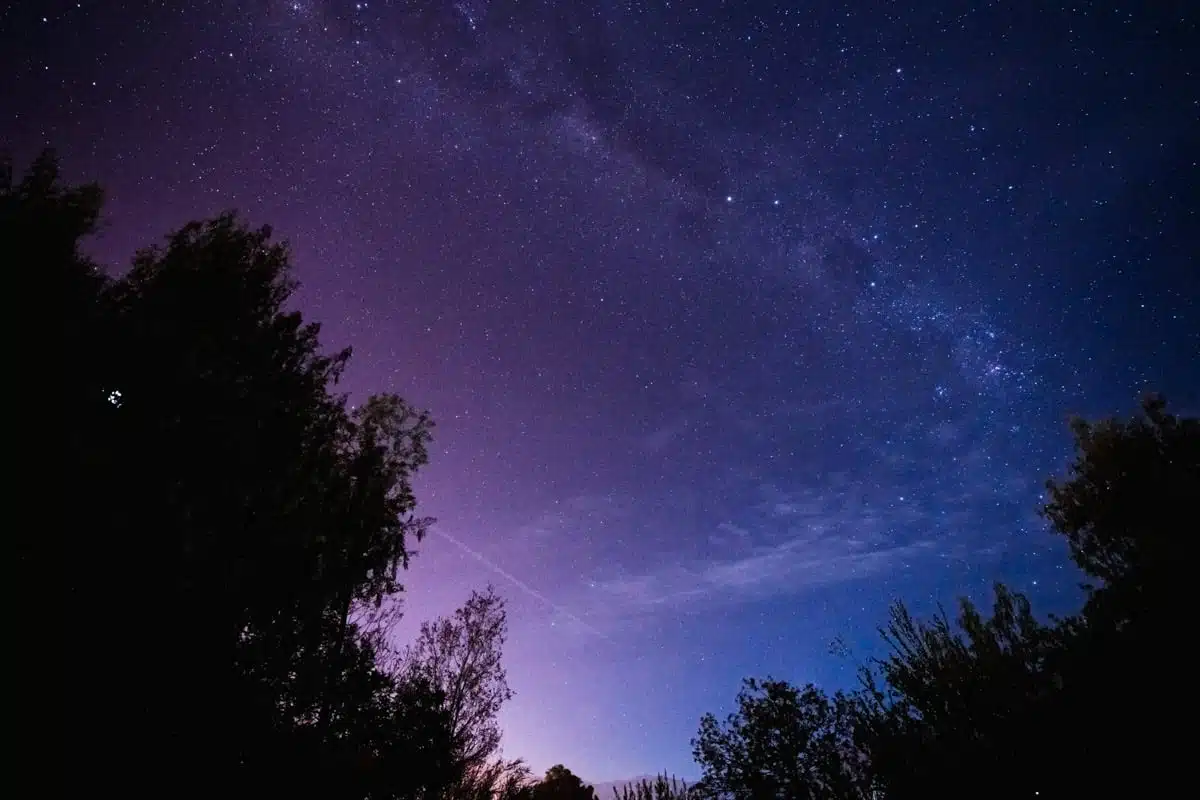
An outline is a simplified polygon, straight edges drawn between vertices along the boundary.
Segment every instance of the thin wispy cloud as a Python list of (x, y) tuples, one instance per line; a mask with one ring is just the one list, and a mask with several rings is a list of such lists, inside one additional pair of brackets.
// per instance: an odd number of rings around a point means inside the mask
[[(612, 613), (642, 613), (702, 602), (742, 602), (877, 576), (906, 566), (919, 559), (935, 557), (945, 548), (940, 524), (919, 508), (878, 498), (872, 503), (848, 486), (839, 491), (823, 487), (785, 493), (764, 485), (755, 523), (719, 523), (710, 537), (718, 553), (686, 561), (668, 560), (641, 570), (591, 582), (591, 603)], [(917, 538), (906, 538), (905, 532), (918, 528), (923, 533)]]
[(584, 636), (605, 636), (627, 621), (704, 606), (736, 604), (801, 594), (815, 589), (909, 573), (935, 562), (970, 563), (997, 555), (996, 541), (982, 539), (980, 521), (1012, 518), (1015, 527), (1031, 527), (1028, 513), (1019, 518), (1005, 507), (1026, 497), (1032, 513), (1034, 501), (1029, 482), (1013, 461), (994, 457), (995, 447), (973, 434), (967, 421), (957, 419), (915, 426), (896, 435), (921, 441), (927, 446), (919, 459), (891, 459), (889, 442), (863, 443), (864, 452), (873, 453), (875, 469), (859, 474), (844, 470), (826, 471), (813, 483), (798, 486), (783, 479), (748, 484), (749, 495), (731, 506), (729, 516), (713, 518), (706, 529), (694, 530), (696, 546), (653, 549), (654, 523), (675, 524), (702, 516), (681, 504), (679, 493), (644, 498), (620, 494), (582, 493), (561, 498), (517, 527), (513, 540), (531, 560), (550, 549), (560, 552), (574, 542), (595, 541), (596, 532), (607, 528), (625, 536), (637, 536), (644, 546), (635, 564), (612, 557), (578, 584), (578, 593), (558, 594), (554, 601), (536, 587), (537, 582), (520, 577), (458, 540), (453, 543), (552, 612), (554, 623)]
[(888, 572), (916, 559), (934, 555), (939, 545), (930, 538), (888, 547), (869, 547), (861, 540), (830, 537), (817, 540), (801, 537), (770, 546), (755, 547), (750, 553), (740, 556), (661, 567), (641, 573), (597, 582), (595, 588), (603, 605), (633, 612), (667, 608), (704, 599), (719, 601), (745, 601), (867, 578)]

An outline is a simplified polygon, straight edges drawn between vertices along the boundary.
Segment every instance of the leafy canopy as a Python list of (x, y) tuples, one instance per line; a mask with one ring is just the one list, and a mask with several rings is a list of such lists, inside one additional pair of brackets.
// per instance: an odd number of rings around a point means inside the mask
[(60, 591), (71, 632), (72, 654), (88, 654), (87, 677), (58, 688), (75, 742), (76, 774), (88, 776), (89, 787), (119, 785), (127, 792), (176, 793), (182, 774), (196, 793), (386, 797), (426, 797), (455, 779), (451, 728), (439, 690), (426, 681), (398, 681), (376, 668), (377, 645), (354, 624), (355, 607), (380, 603), (402, 589), (397, 576), (429, 521), (416, 516), (411, 479), (427, 460), (432, 421), (395, 395), (378, 395), (352, 410), (334, 389), (351, 353), (323, 351), (318, 328), (288, 306), (296, 289), (286, 245), (273, 241), (270, 228), (248, 228), (232, 213), (184, 225), (159, 246), (139, 251), (125, 275), (108, 276), (83, 254), (82, 240), (97, 227), (103, 194), (94, 186), (63, 187), (53, 153), (45, 153), (17, 183), (9, 166), (0, 169), (0, 239), (12, 259), (33, 278), (37, 320), (61, 370), (63, 404), (51, 430), (61, 431), (61, 484), (71, 492), (50, 535), (19, 537), (20, 589), (31, 597), (51, 586)]

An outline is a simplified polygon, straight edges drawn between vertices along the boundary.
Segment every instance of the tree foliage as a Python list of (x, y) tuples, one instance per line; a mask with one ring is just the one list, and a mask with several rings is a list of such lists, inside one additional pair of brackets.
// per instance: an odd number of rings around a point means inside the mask
[(1049, 501), (1042, 510), (1056, 532), (1067, 539), (1073, 560), (1085, 573), (1101, 582), (1090, 588), (1089, 614), (1102, 615), (1113, 625), (1138, 624), (1161, 620), (1176, 607), (1173, 593), (1183, 579), (1187, 559), (1181, 558), (1200, 490), (1200, 420), (1167, 414), (1165, 398), (1149, 394), (1142, 402), (1142, 415), (1131, 420), (1108, 419), (1094, 423), (1078, 418), (1072, 421), (1077, 453), (1066, 478), (1047, 482)]
[(529, 800), (596, 800), (595, 791), (591, 785), (585, 783), (561, 763), (550, 768), (542, 779), (530, 787), (529, 794)]
[(862, 670), (865, 691), (857, 697), (860, 707), (856, 735), (861, 747), (868, 754), (876, 784), (886, 788), (888, 797), (913, 797), (942, 792), (957, 793), (983, 773), (991, 775), (990, 786), (1003, 795), (1024, 796), (1047, 788), (1049, 780), (1046, 744), (1039, 726), (1054, 690), (1064, 632), (1058, 627), (1045, 626), (1036, 619), (1026, 598), (997, 584), (990, 618), (964, 597), (954, 624), (944, 612), (927, 621), (916, 620), (902, 603), (894, 604), (889, 622), (881, 632), (890, 654)]
[(16, 392), (18, 413), (26, 430), (52, 432), (54, 447), (20, 449), (17, 460), (49, 470), (58, 480), (47, 482), (46, 500), (38, 502), (17, 491), (17, 508), (29, 510), (23, 523), (10, 527), (5, 565), (11, 597), (23, 606), (10, 615), (10, 637), (29, 653), (13, 657), (11, 729), (17, 732), (12, 759), (17, 764), (40, 763), (47, 751), (62, 747), (62, 718), (54, 709), (79, 707), (74, 700), (92, 695), (104, 682), (102, 678), (86, 690), (78, 680), (63, 681), (58, 670), (82, 668), (81, 657), (86, 654), (90, 674), (103, 673), (105, 643), (79, 634), (78, 615), (92, 620), (100, 610), (74, 589), (73, 572), (77, 561), (69, 558), (71, 526), (87, 525), (88, 480), (79, 440), (87, 436), (99, 403), (86, 403), (83, 398), (96, 397), (102, 315), (96, 300), (105, 285), (105, 277), (81, 250), (80, 241), (95, 231), (104, 195), (96, 185), (65, 187), (59, 183), (55, 156), (48, 151), (40, 155), (23, 177), (16, 179), (10, 159), (0, 157), (0, 249), (8, 273), (26, 291), (12, 293), (13, 308), (30, 301), (33, 308), (20, 310), (22, 338), (31, 345), (19, 348), (31, 364), (49, 365), (50, 392)]
[(800, 800), (822, 798), (865, 798), (870, 783), (853, 739), (853, 709), (848, 697), (841, 694), (829, 696), (811, 684), (799, 689), (784, 681), (747, 679), (737, 698), (737, 710), (722, 724), (710, 713), (702, 719), (697, 737), (693, 741), (693, 754), (703, 774), (694, 791), (701, 797), (752, 800), (785, 797)]
[(379, 603), (402, 588), (396, 578), (428, 521), (416, 516), (411, 479), (427, 458), (431, 419), (395, 395), (379, 395), (352, 410), (334, 388), (351, 354), (321, 350), (318, 327), (287, 307), (296, 289), (286, 245), (273, 241), (269, 228), (248, 228), (231, 213), (183, 226), (159, 246), (140, 251), (126, 274), (109, 277), (82, 254), (81, 240), (96, 228), (103, 197), (97, 187), (62, 187), (54, 154), (45, 153), (19, 182), (0, 169), (0, 233), (8, 253), (37, 280), (40, 324), (52, 328), (62, 372), (62, 484), (71, 494), (51, 537), (23, 537), (17, 551), (29, 597), (39, 581), (59, 591), (70, 614), (72, 655), (87, 657), (87, 677), (61, 687), (79, 773), (95, 788), (121, 786), (124, 792), (319, 795), (325, 797), (424, 797), (455, 780), (452, 729), (439, 690), (427, 680), (397, 680), (376, 668), (376, 647), (352, 621), (355, 606)]
[(528, 771), (520, 760), (505, 760), (499, 757), (501, 737), (498, 715), (503, 706), (512, 696), (502, 659), (507, 633), (507, 616), (504, 602), (491, 585), (483, 591), (472, 593), (467, 602), (452, 615), (422, 624), (416, 641), (402, 651), (394, 671), (404, 680), (426, 682), (438, 689), (444, 699), (444, 709), (450, 721), (455, 758), (461, 769), (461, 779), (451, 792), (457, 800), (510, 797), (528, 782)]
[(614, 800), (692, 800), (699, 796), (694, 787), (664, 773), (655, 777), (653, 781), (646, 779), (622, 786), (619, 790), (614, 787)]
[[(1043, 509), (1054, 534), (1067, 538), (1073, 561), (1099, 584), (1088, 588), (1088, 600), (1080, 615), (1042, 623), (1035, 618), (1026, 599), (998, 585), (990, 618), (963, 600), (956, 628), (943, 615), (929, 622), (917, 622), (899, 605), (883, 635), (892, 653), (865, 673), (867, 688), (860, 730), (876, 776), (891, 798), (960, 792), (984, 774), (996, 793), (1018, 795), (1036, 791), (1046, 796), (1109, 792), (1114, 776), (1138, 780), (1144, 790), (1162, 780), (1162, 759), (1175, 745), (1159, 719), (1172, 700), (1174, 682), (1164, 679), (1174, 665), (1181, 614), (1177, 593), (1184, 576), (1186, 524), (1194, 498), (1200, 496), (1200, 429), (1196, 420), (1168, 415), (1162, 397), (1149, 396), (1135, 420), (1072, 421), (1076, 451), (1067, 479), (1048, 482), (1049, 501)], [(1097, 772), (1096, 763), (1108, 764), (1108, 772)]]
[(746, 682), (737, 711), (722, 728), (711, 715), (704, 717), (693, 749), (705, 775), (699, 787), (708, 797), (844, 797), (812, 776), (851, 774), (851, 791), (870, 791), (895, 799), (974, 795), (1071, 797), (1112, 792), (1114, 784), (1136, 785), (1139, 792), (1166, 793), (1171, 755), (1180, 751), (1178, 735), (1161, 721), (1175, 704), (1183, 677), (1178, 658), (1178, 638), (1184, 618), (1179, 592), (1189, 560), (1186, 544), (1195, 498), (1200, 497), (1200, 427), (1196, 419), (1168, 415), (1161, 397), (1149, 396), (1134, 420), (1072, 421), (1077, 453), (1066, 479), (1049, 481), (1045, 514), (1055, 534), (1065, 537), (1077, 566), (1096, 581), (1079, 616), (1039, 621), (1025, 597), (997, 584), (990, 615), (963, 598), (954, 621), (943, 611), (929, 620), (918, 620), (899, 602), (881, 632), (887, 654), (861, 667), (862, 690), (831, 701), (811, 686), (801, 690), (781, 682)]

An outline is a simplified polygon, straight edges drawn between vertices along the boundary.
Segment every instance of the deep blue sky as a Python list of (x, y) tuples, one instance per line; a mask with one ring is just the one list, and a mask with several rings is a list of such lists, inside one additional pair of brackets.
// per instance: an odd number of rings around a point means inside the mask
[(23, 166), (44, 144), (58, 147), (69, 180), (98, 179), (109, 191), (106, 228), (92, 249), (113, 266), (183, 221), (234, 207), (293, 243), (304, 312), (324, 322), (328, 344), (355, 346), (351, 392), (396, 391), (432, 410), (439, 423), (432, 464), (420, 482), (423, 508), (441, 521), (410, 570), (408, 604), (412, 621), (453, 610), (471, 589), (493, 581), (511, 602), (510, 679), (519, 694), (505, 713), (507, 749), (540, 770), (560, 761), (594, 781), (666, 769), (691, 776), (689, 742), (702, 712), (728, 709), (742, 676), (767, 674), (839, 687), (852, 679), (850, 663), (827, 652), (839, 634), (865, 655), (893, 597), (924, 610), (1002, 579), (1031, 594), (1040, 610), (1071, 610), (1077, 578), (1036, 514), (1042, 482), (1068, 459), (1067, 414), (1131, 413), (1142, 389), (1159, 388), (1180, 411), (1200, 409), (1200, 269), (1196, 262), (1200, 40), (1193, 3), (911, 2), (343, 2), (339, 1), (17, 2), (0, 11), (0, 137)]

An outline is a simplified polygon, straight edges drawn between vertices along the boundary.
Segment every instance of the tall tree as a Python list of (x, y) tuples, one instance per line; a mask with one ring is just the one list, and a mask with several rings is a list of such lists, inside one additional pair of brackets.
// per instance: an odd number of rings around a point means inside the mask
[(737, 708), (722, 725), (712, 713), (704, 716), (692, 745), (695, 759), (702, 770), (702, 779), (693, 787), (698, 797), (739, 800), (773, 800), (782, 796), (799, 800), (823, 798), (863, 798), (869, 796), (870, 781), (864, 761), (853, 740), (854, 711), (849, 699), (840, 693), (831, 697), (811, 684), (798, 688), (784, 681), (747, 679), (737, 697)]
[[(1141, 777), (1144, 785), (1164, 780), (1163, 764), (1182, 757), (1180, 737), (1161, 724), (1162, 711), (1178, 706), (1178, 687), (1188, 680), (1187, 662), (1180, 658), (1180, 636), (1192, 619), (1184, 590), (1191, 576), (1191, 541), (1200, 489), (1200, 419), (1169, 414), (1161, 395), (1145, 396), (1140, 415), (1130, 420), (1073, 421), (1076, 455), (1066, 478), (1048, 482), (1049, 500), (1043, 511), (1057, 533), (1067, 539), (1074, 562), (1094, 580), (1069, 649), (1069, 671), (1061, 698), (1062, 713), (1076, 724), (1060, 738), (1059, 750), (1068, 750), (1079, 764), (1109, 763), (1112, 773)], [(1105, 788), (1105, 780), (1097, 774), (1093, 784), (1098, 792)]]
[[(108, 407), (99, 388), (98, 367), (104, 354), (104, 319), (102, 299), (109, 280), (82, 251), (81, 243), (96, 230), (104, 193), (94, 184), (66, 188), (60, 183), (58, 164), (53, 151), (45, 151), (36, 159), (22, 179), (14, 182), (12, 162), (6, 156), (0, 159), (0, 245), (3, 249), (3, 262), (14, 279), (25, 280), (30, 291), (22, 300), (33, 305), (23, 317), (22, 337), (33, 344), (32, 355), (55, 365), (55, 387), (61, 403), (30, 402), (26, 410), (62, 438), (64, 446), (59, 448), (66, 474), (84, 474), (87, 465), (78, 460), (83, 452), (80, 441), (93, 428), (94, 415), (106, 412)], [(65, 566), (62, 537), (31, 531), (13, 536), (16, 552), (10, 562), (13, 582), (40, 581), (46, 576), (40, 570), (50, 563)], [(62, 524), (73, 523), (74, 504), (67, 504), (54, 512), (63, 516)], [(48, 427), (54, 417), (61, 423)], [(65, 581), (69, 592), (73, 577)]]
[(1176, 591), (1190, 566), (1186, 556), (1188, 521), (1197, 518), (1196, 506), (1200, 493), (1200, 420), (1168, 414), (1164, 397), (1152, 394), (1143, 398), (1141, 415), (1127, 421), (1114, 418), (1093, 422), (1078, 418), (1071, 421), (1077, 453), (1066, 478), (1048, 481), (1049, 501), (1042, 510), (1056, 532), (1066, 538), (1073, 559), (1084, 572), (1101, 583), (1090, 588), (1089, 613), (1107, 616), (1114, 625), (1164, 620), (1178, 608)]
[[(90, 464), (82, 444), (110, 408), (101, 394), (97, 369), (104, 351), (104, 324), (101, 302), (107, 279), (81, 250), (81, 242), (95, 231), (104, 196), (97, 185), (67, 187), (60, 184), (56, 158), (50, 150), (40, 155), (23, 177), (15, 178), (11, 160), (0, 156), (0, 257), (13, 288), (10, 300), (20, 322), (16, 335), (30, 375), (49, 367), (49, 392), (16, 392), (17, 407), (10, 412), (27, 430), (51, 432), (51, 448), (18, 448), (12, 459), (33, 475), (47, 471), (56, 479), (46, 484), (51, 495), (35, 492), (40, 499), (62, 492), (49, 503), (17, 491), (17, 516), (27, 521), (10, 527), (5, 569), (10, 595), (22, 610), (11, 615), (10, 637), (28, 652), (12, 659), (12, 730), (19, 731), (10, 760), (18, 764), (41, 763), (45, 753), (60, 750), (64, 728), (55, 709), (82, 709), (81, 702), (95, 695), (78, 681), (63, 681), (47, 664), (68, 665), (78, 653), (104, 654), (106, 642), (85, 635), (80, 621), (99, 611), (81, 582), (80, 560), (72, 559), (71, 532), (93, 525), (88, 513)], [(94, 659), (88, 670), (105, 686), (103, 658)], [(63, 631), (72, 631), (70, 649), (65, 644)], [(81, 740), (92, 739), (85, 727)]]
[(417, 753), (424, 773), (406, 766), (407, 790), (374, 788), (370, 796), (415, 796), (446, 780), (435, 746), (451, 751), (441, 695), (430, 684), (399, 683), (376, 669), (374, 649), (349, 618), (355, 604), (378, 603), (401, 588), (396, 578), (427, 521), (415, 516), (411, 476), (425, 462), (431, 422), (396, 396), (380, 395), (352, 412), (333, 390), (350, 352), (323, 353), (317, 328), (288, 307), (295, 288), (287, 247), (229, 214), (182, 227), (161, 247), (141, 251), (126, 275), (108, 278), (81, 254), (80, 242), (97, 224), (101, 195), (94, 187), (62, 188), (52, 154), (45, 154), (18, 184), (0, 169), (0, 235), (11, 260), (37, 278), (45, 325), (67, 335), (44, 339), (60, 342), (66, 410), (59, 485), (70, 488), (46, 558), (31, 559), (18, 547), (28, 585), (58, 586), (71, 609), (72, 653), (89, 653), (88, 679), (63, 686), (78, 774), (87, 774), (92, 788), (120, 782), (127, 791), (177, 792), (178, 787), (154, 785), (156, 775), (191, 775), (188, 790), (228, 793), (239, 784), (272, 794), (284, 773), (296, 776), (296, 788), (333, 785), (325, 778), (371, 752)]

